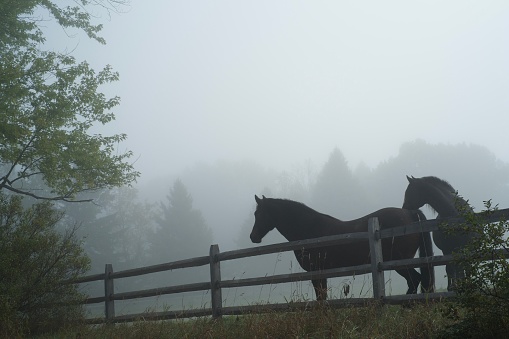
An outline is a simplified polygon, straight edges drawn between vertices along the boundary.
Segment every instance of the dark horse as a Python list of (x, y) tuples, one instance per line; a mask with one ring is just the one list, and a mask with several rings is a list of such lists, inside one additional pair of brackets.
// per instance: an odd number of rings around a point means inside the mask
[[(454, 217), (459, 215), (461, 211), (472, 211), (472, 209), (466, 200), (459, 196), (454, 188), (447, 182), (441, 179), (432, 176), (417, 178), (407, 176), (409, 184), (405, 192), (405, 196), (403, 208), (408, 209), (417, 209), (427, 204), (438, 214), (437, 218)], [(458, 231), (440, 229), (433, 232), (433, 239), (437, 247), (442, 250), (443, 254), (451, 254), (466, 245), (476, 234), (471, 232), (467, 233)], [(453, 290), (456, 284), (457, 279), (461, 279), (465, 277), (465, 272), (456, 263), (448, 263), (446, 267), (448, 282), (448, 291)]]
[[(289, 241), (293, 241), (332, 235), (367, 231), (369, 218), (378, 217), (381, 229), (406, 225), (426, 218), (420, 211), (411, 211), (398, 208), (384, 208), (361, 218), (350, 221), (342, 221), (314, 210), (301, 203), (289, 200), (266, 198), (261, 199), (255, 196), (257, 207), (255, 213), (255, 222), (250, 237), (253, 243), (260, 243), (263, 237), (270, 231), (275, 228)], [(297, 260), (302, 268), (307, 271), (313, 271), (366, 264), (370, 264), (370, 253), (368, 241), (304, 250), (294, 250)], [(394, 260), (406, 258), (413, 258), (419, 247), (421, 256), (426, 256), (425, 252), (433, 249), (429, 232), (422, 234), (414, 234), (382, 240), (383, 260)], [(417, 293), (417, 288), (422, 279), (423, 290), (431, 291), (435, 283), (424, 277), (430, 277), (429, 268), (422, 269), (422, 275), (412, 268), (397, 270), (398, 273), (406, 279), (408, 286), (407, 294)], [(311, 280), (318, 300), (325, 300), (327, 296), (327, 278)]]

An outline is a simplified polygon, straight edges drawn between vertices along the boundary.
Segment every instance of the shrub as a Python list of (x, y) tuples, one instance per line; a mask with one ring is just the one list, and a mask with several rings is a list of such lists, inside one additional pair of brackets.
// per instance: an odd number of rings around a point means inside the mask
[(455, 254), (455, 260), (465, 269), (466, 277), (458, 283), (458, 303), (466, 312), (465, 316), (458, 324), (448, 329), (447, 337), (454, 336), (463, 338), (474, 337), (505, 337), (509, 329), (509, 263), (505, 257), (509, 252), (509, 240), (507, 236), (509, 229), (509, 221), (505, 220), (497, 222), (487, 222), (485, 218), (489, 218), (498, 210), (497, 206), (492, 206), (491, 200), (485, 202), (485, 210), (477, 215), (472, 212), (463, 212), (465, 221), (460, 227), (467, 232), (473, 232), (477, 234), (465, 248)]
[(76, 226), (66, 232), (58, 232), (55, 228), (56, 223), (62, 218), (62, 214), (54, 210), (49, 202), (38, 203), (24, 210), (21, 197), (0, 194), (0, 291), (0, 336), (22, 335), (28, 332), (35, 333), (59, 327), (71, 320), (75, 320), (83, 316), (82, 308), (76, 303), (84, 297), (79, 293), (77, 285), (61, 283), (65, 280), (78, 277), (88, 270), (89, 260), (84, 253), (80, 243), (75, 236)]

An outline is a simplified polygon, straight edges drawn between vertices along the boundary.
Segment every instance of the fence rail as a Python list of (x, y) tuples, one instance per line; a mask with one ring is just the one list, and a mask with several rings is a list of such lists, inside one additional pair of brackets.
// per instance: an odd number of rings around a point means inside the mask
[[(319, 302), (293, 302), (285, 304), (276, 304), (222, 307), (222, 289), (280, 283), (303, 281), (320, 278), (328, 278), (371, 273), (373, 284), (373, 298), (356, 298), (328, 300), (327, 304), (332, 307), (343, 307), (353, 305), (364, 305), (370, 301), (376, 300), (391, 304), (399, 304), (404, 302), (430, 300), (454, 297), (455, 292), (447, 292), (409, 295), (386, 296), (384, 272), (390, 270), (419, 267), (428, 265), (435, 266), (444, 265), (453, 260), (452, 255), (445, 255), (383, 262), (381, 246), (381, 239), (437, 230), (440, 224), (446, 222), (451, 225), (466, 222), (461, 218), (453, 218), (438, 220), (428, 220), (390, 229), (380, 230), (377, 218), (371, 218), (368, 223), (368, 231), (274, 244), (224, 252), (220, 252), (218, 245), (211, 245), (209, 256), (203, 256), (173, 262), (114, 272), (111, 264), (106, 264), (104, 273), (86, 276), (66, 283), (80, 283), (96, 281), (104, 281), (105, 295), (86, 299), (83, 304), (105, 303), (105, 317), (86, 320), (92, 325), (107, 322), (129, 322), (141, 318), (147, 320), (184, 318), (204, 316), (220, 317), (224, 315), (236, 315), (254, 312), (301, 310), (314, 307)], [(222, 280), (220, 264), (224, 261), (287, 251), (337, 245), (362, 241), (369, 242), (371, 254), (371, 263), (362, 265), (308, 272), (303, 272), (242, 279)], [(211, 290), (211, 308), (143, 313), (115, 316), (115, 301), (205, 290)], [(114, 293), (114, 280), (164, 271), (210, 265), (210, 281), (119, 293)], [(485, 215), (478, 213), (485, 222), (495, 222), (509, 219), (509, 208)]]

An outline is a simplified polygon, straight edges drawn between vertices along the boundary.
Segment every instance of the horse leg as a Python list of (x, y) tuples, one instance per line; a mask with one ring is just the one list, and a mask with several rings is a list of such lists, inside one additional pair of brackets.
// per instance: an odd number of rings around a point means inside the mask
[[(434, 292), (435, 288), (435, 276), (434, 267), (430, 265), (420, 268), (421, 276), (421, 293), (430, 293)], [(419, 238), (419, 257), (433, 257), (433, 245), (430, 232), (423, 232)]]
[(325, 301), (327, 298), (327, 279), (313, 279), (312, 282), (314, 288), (317, 301)]
[[(436, 246), (442, 251), (443, 255), (448, 255), (452, 254), (452, 249), (448, 242), (447, 234), (443, 231), (441, 229), (433, 231), (433, 240)], [(450, 291), (454, 290), (455, 286), (455, 282), (456, 270), (453, 262), (446, 264), (447, 286), (447, 290)]]
[(408, 287), (406, 294), (416, 294), (418, 289), (418, 287), (421, 281), (421, 274), (416, 271), (415, 269), (411, 268), (410, 269), (406, 269), (396, 270), (396, 272), (406, 279)]
[(447, 265), (446, 263), (446, 270), (448, 282), (447, 290), (449, 291), (453, 291), (455, 289), (456, 281), (456, 269), (452, 263), (448, 263)]
[(458, 284), (458, 281), (464, 279), (465, 277), (465, 272), (462, 266), (454, 263), (450, 263), (446, 265), (446, 270), (448, 278), (448, 288), (447, 286), (448, 291), (452, 291), (456, 289)]
[[(448, 283), (447, 288), (448, 291), (452, 291), (456, 289), (457, 287), (457, 283), (458, 279), (464, 278), (464, 273), (462, 267), (458, 265), (454, 262), (451, 262), (447, 263), (445, 268), (446, 268), (447, 279)], [(448, 255), (453, 254), (454, 249), (449, 246), (445, 247), (445, 245), (442, 251), (444, 255)]]

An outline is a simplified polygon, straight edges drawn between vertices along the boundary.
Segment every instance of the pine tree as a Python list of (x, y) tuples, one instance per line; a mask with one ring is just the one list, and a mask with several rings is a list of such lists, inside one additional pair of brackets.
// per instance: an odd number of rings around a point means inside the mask
[(195, 256), (207, 255), (212, 241), (212, 230), (207, 226), (203, 217), (200, 211), (193, 208), (193, 200), (186, 187), (179, 178), (174, 183), (167, 198), (167, 204), (160, 202), (160, 215), (156, 219), (158, 227), (151, 238), (151, 254), (153, 261), (166, 262), (189, 258)]

